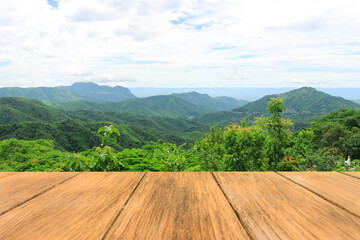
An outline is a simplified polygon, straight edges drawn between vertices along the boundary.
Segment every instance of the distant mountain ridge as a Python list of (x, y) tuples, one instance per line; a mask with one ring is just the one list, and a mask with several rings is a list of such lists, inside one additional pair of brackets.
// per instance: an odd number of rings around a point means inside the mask
[(360, 104), (360, 99), (356, 100), (353, 101), (359, 104)]
[(94, 83), (90, 82), (78, 82), (68, 86), (61, 86), (60, 88), (67, 90), (75, 94), (94, 101), (113, 102), (118, 102), (131, 99), (137, 97), (131, 93), (129, 89), (121, 86), (109, 87), (111, 86), (98, 85)]
[(76, 94), (65, 89), (60, 88), (56, 87), (37, 87), (31, 88), (9, 87), (5, 88), (0, 88), (0, 97), (17, 97), (24, 98), (35, 99), (46, 102), (57, 102), (76, 101), (85, 100), (87, 99)]
[(292, 118), (298, 126), (303, 126), (308, 125), (313, 118), (323, 115), (342, 108), (355, 109), (360, 109), (360, 105), (352, 101), (344, 99), (340, 97), (335, 97), (325, 93), (316, 90), (316, 89), (308, 87), (304, 87), (281, 94), (268, 95), (260, 99), (230, 111), (206, 114), (195, 118), (194, 120), (207, 124), (225, 125), (231, 122), (240, 121), (248, 115), (252, 119), (261, 115), (268, 116), (267, 106), (268, 108), (268, 102), (273, 98), (279, 97), (283, 99), (286, 111), (283, 116), (287, 118)]
[(226, 97), (217, 97), (213, 98), (211, 97), (207, 94), (201, 94), (197, 92), (189, 92), (185, 93), (176, 93), (170, 94), (177, 97), (178, 97), (191, 103), (199, 105), (216, 110), (220, 111), (229, 110), (242, 106), (248, 103), (248, 101), (235, 99), (236, 98)]
[(305, 114), (324, 115), (332, 111), (343, 108), (350, 108), (355, 109), (360, 108), (360, 105), (350, 100), (347, 100), (341, 97), (335, 97), (329, 94), (322, 92), (310, 87), (303, 87), (298, 89), (290, 91), (286, 93), (274, 95), (268, 95), (256, 101), (250, 103), (242, 107), (233, 110), (233, 112), (247, 112), (264, 114), (267, 113), (268, 102), (274, 97), (279, 97), (283, 99), (286, 110), (286, 113), (297, 114)]
[(132, 113), (143, 116), (150, 117), (162, 117), (181, 118), (190, 117), (201, 114), (212, 112), (215, 110), (208, 108), (193, 104), (178, 97), (170, 95), (160, 95), (146, 98), (137, 98), (124, 101), (120, 102), (99, 102), (79, 101), (63, 103), (51, 103), (52, 106), (59, 109), (66, 110), (76, 111), (80, 110), (95, 111), (112, 111)]
[(112, 101), (117, 102), (134, 98), (137, 97), (131, 93), (129, 89), (119, 86), (112, 87), (108, 86), (101, 86), (94, 83), (80, 83), (75, 83), (70, 86), (50, 87), (40, 87), (24, 88), (14, 87), (0, 88), (0, 97), (19, 97), (24, 98), (35, 99), (46, 102), (58, 102), (81, 101)]

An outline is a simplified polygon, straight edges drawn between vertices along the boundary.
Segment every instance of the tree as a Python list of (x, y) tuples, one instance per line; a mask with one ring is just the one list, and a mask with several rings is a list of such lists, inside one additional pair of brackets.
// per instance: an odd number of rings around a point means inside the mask
[(284, 102), (281, 98), (271, 98), (271, 101), (268, 102), (268, 111), (273, 116), (269, 117), (260, 117), (256, 123), (260, 124), (266, 131), (267, 135), (265, 147), (265, 153), (269, 159), (269, 163), (274, 170), (276, 170), (278, 164), (285, 156), (285, 152), (286, 148), (290, 145), (291, 141), (292, 133), (289, 128), (294, 124), (288, 119), (286, 120), (282, 118), (282, 113), (285, 111)]

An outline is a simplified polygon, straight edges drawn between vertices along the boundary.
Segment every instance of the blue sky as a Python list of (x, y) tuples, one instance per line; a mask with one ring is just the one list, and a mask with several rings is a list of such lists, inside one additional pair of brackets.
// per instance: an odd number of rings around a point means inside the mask
[(0, 87), (13, 86), (51, 86), (66, 85), (80, 81), (91, 81), (103, 84), (131, 87), (298, 87), (304, 86), (323, 87), (360, 87), (360, 0), (249, 0), (131, 0), (46, 0), (1, 0), (0, 9)]
[(53, 7), (53, 8), (58, 9), (58, 6), (59, 0), (47, 0), (48, 4)]

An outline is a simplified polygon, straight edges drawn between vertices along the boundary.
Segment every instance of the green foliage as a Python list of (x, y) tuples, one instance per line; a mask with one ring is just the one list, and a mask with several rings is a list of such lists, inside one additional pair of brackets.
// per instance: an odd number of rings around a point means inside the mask
[(225, 140), (224, 135), (224, 130), (220, 128), (215, 128), (214, 126), (210, 128), (210, 133), (206, 134), (205, 138), (195, 144), (193, 147), (194, 154), (198, 156), (201, 163), (202, 168), (207, 171), (217, 171), (222, 170), (226, 167), (224, 166), (226, 159), (231, 156), (226, 154), (226, 151), (224, 143)]
[[(211, 127), (210, 131), (200, 124), (180, 119), (148, 118), (126, 113), (112, 112), (63, 112), (67, 119), (52, 123), (50, 118), (44, 113), (54, 111), (50, 107), (39, 104), (34, 100), (23, 100), (15, 99), (13, 104), (20, 115), (37, 117), (31, 114), (31, 106), (43, 120), (5, 125), (0, 125), (0, 171), (7, 171), (198, 171), (261, 171), (265, 170), (286, 171), (310, 170), (323, 171), (360, 171), (360, 147), (359, 110), (339, 110), (315, 120), (310, 128), (291, 133), (292, 121), (282, 119), (285, 113), (284, 100), (275, 97), (268, 104), (269, 114), (258, 118), (256, 122), (249, 121), (249, 117), (243, 117), (240, 124), (231, 124), (224, 128)], [(353, 161), (344, 162), (348, 154)], [(9, 109), (10, 105), (2, 104), (3, 109)], [(206, 131), (205, 137), (195, 142)], [(196, 144), (182, 144), (192, 141)], [(114, 121), (113, 125), (104, 121)], [(8, 138), (28, 139), (28, 141)]]
[(117, 137), (112, 133), (118, 134), (116, 135), (120, 136), (120, 134), (119, 130), (112, 125), (108, 126), (106, 126), (99, 128), (98, 133), (99, 133), (103, 132), (102, 143), (102, 145), (104, 145), (106, 141), (116, 143), (117, 141)]
[(101, 147), (97, 147), (93, 155), (88, 158), (83, 155), (79, 154), (73, 154), (67, 157), (67, 161), (63, 164), (62, 169), (69, 171), (116, 171), (123, 170), (124, 166), (121, 161), (117, 160), (115, 149), (110, 146), (102, 146), (106, 143), (116, 143), (116, 137), (114, 134), (120, 135), (119, 130), (112, 125), (99, 128), (98, 133), (103, 133), (102, 142)]
[(117, 154), (118, 159), (124, 162), (124, 164), (128, 170), (133, 171), (190, 171), (201, 170), (199, 163), (198, 157), (194, 155), (192, 150), (187, 151), (183, 149), (184, 145), (178, 147), (174, 144), (156, 142), (152, 142), (146, 145), (141, 149), (127, 149)]
[(324, 116), (322, 116), (314, 120), (312, 124), (315, 128), (319, 126), (323, 125), (327, 123), (331, 123), (338, 124), (350, 131), (354, 128), (360, 128), (360, 112), (359, 110), (349, 109), (340, 109), (338, 110), (330, 113)]
[(360, 159), (360, 134), (353, 134), (348, 141), (349, 154), (352, 158), (356, 159)]
[(267, 160), (265, 160), (264, 150), (263, 149), (265, 145), (266, 136), (265, 132), (260, 125), (250, 126), (244, 123), (241, 125), (230, 125), (224, 135), (225, 140), (224, 145), (225, 145), (226, 153), (231, 156), (226, 159), (226, 170), (237, 171), (247, 171), (252, 170), (256, 171), (260, 170), (264, 170), (264, 160), (267, 167)]
[(9, 139), (0, 142), (0, 171), (59, 171), (61, 161), (65, 158), (67, 154), (60, 151), (54, 149), (54, 145), (52, 141), (44, 140), (42, 139), (34, 141), (28, 141), (13, 139)]
[(257, 123), (261, 125), (266, 131), (267, 139), (266, 137), (265, 151), (266, 155), (269, 159), (269, 163), (273, 169), (277, 169), (277, 165), (285, 156), (285, 150), (290, 146), (291, 142), (292, 132), (289, 130), (292, 125), (291, 120), (284, 120), (281, 113), (285, 111), (284, 102), (281, 98), (272, 98), (268, 104), (269, 108), (268, 109), (272, 116), (270, 117), (262, 117), (258, 119)]

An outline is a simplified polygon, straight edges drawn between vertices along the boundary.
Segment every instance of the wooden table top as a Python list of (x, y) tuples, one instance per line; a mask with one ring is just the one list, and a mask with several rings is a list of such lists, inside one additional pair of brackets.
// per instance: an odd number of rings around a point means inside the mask
[(180, 172), (175, 173), (165, 172), (110, 172), (16, 173), (0, 173), (0, 239), (163, 239), (360, 239), (360, 173), (314, 172)]

